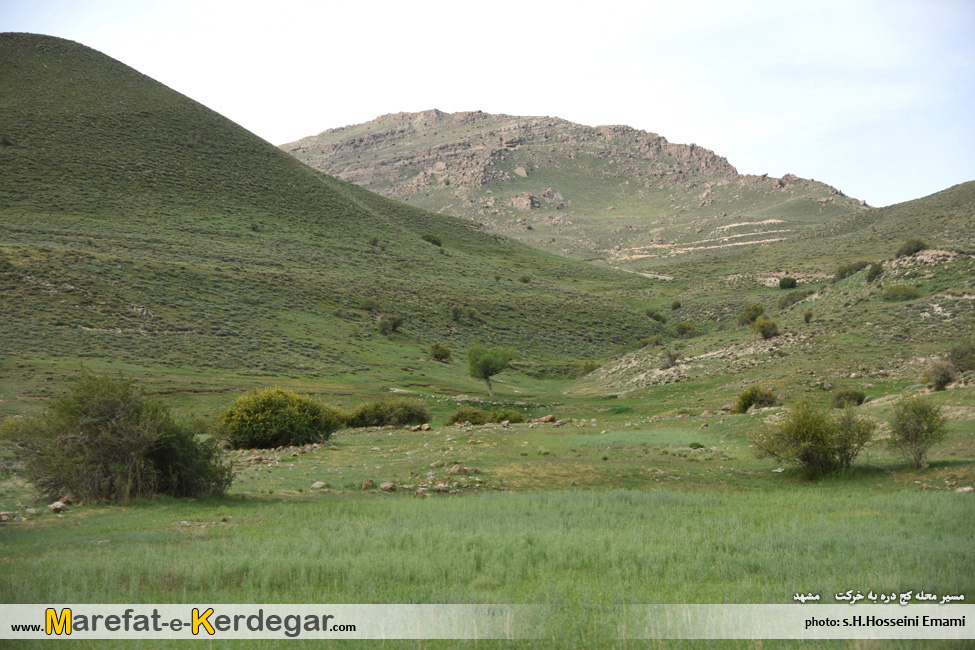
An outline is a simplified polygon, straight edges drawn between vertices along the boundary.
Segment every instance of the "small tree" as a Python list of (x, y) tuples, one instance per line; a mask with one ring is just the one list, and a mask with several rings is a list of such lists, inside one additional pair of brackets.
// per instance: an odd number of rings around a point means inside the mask
[(449, 363), (451, 360), (452, 352), (450, 348), (440, 343), (432, 343), (430, 349), (430, 353), (432, 358), (437, 361), (445, 363)]
[(765, 311), (764, 306), (756, 303), (752, 303), (746, 305), (738, 316), (737, 321), (739, 325), (748, 325), (754, 322), (759, 316), (763, 315)]
[(517, 354), (512, 348), (501, 348), (491, 349), (474, 344), (468, 351), (468, 358), (470, 375), (475, 378), (483, 379), (486, 383), (490, 397), (494, 395), (493, 389), (490, 378), (495, 375), (507, 369), (510, 361), (516, 358)]
[(904, 398), (893, 407), (893, 414), (891, 422), (891, 433), (887, 443), (888, 448), (901, 455), (915, 468), (921, 467), (930, 447), (939, 442), (947, 435), (946, 419), (940, 408), (929, 400), (919, 396), (910, 396)]
[(784, 290), (789, 289), (794, 289), (797, 285), (797, 280), (792, 277), (782, 277), (779, 282), (779, 288)]
[(761, 315), (749, 326), (764, 339), (769, 339), (778, 335), (779, 331), (776, 323), (772, 320), (767, 318), (763, 315)]

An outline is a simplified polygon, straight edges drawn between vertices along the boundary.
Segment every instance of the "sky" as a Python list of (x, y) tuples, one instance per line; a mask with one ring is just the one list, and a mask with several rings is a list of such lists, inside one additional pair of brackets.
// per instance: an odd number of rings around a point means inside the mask
[(432, 109), (561, 117), (585, 125), (623, 124), (662, 135), (673, 143), (695, 143), (723, 156), (742, 173), (812, 177), (877, 207), (918, 198), (975, 178), (975, 0), (700, 0), (567, 2), (426, 0), (422, 2), (277, 0), (264, 2), (201, 0), (0, 0), (0, 31), (41, 33), (66, 38), (99, 50), (211, 108), (272, 143), (283, 144), (331, 128), (365, 122), (387, 113)]

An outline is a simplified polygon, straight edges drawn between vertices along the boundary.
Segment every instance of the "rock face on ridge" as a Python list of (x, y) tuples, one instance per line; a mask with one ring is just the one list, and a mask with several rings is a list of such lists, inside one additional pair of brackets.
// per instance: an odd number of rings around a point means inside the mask
[(394, 199), (429, 210), (480, 221), (493, 230), (557, 254), (639, 270), (654, 259), (704, 251), (711, 255), (755, 245), (772, 245), (831, 218), (851, 215), (866, 206), (827, 185), (786, 173), (782, 178), (739, 174), (726, 158), (696, 144), (675, 144), (660, 135), (620, 125), (589, 127), (558, 118), (497, 115), (477, 111), (446, 113), (435, 109), (416, 113), (390, 113), (363, 124), (334, 128), (280, 147), (315, 168)]

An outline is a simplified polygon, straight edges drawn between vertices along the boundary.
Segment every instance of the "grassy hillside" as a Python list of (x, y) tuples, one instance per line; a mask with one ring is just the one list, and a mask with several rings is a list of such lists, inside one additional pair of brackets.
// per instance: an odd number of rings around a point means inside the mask
[[(34, 371), (40, 365), (171, 369), (210, 375), (318, 377), (360, 373), (398, 381), (413, 376), (432, 341), (447, 344), (461, 353), (472, 342), (513, 345), (529, 360), (606, 357), (636, 346), (653, 330), (636, 310), (650, 286), (647, 280), (569, 262), (482, 231), (472, 222), (439, 216), (387, 200), (313, 170), (213, 112), (116, 61), (76, 43), (34, 35), (4, 34), (0, 39), (0, 263), (5, 316), (0, 328), (7, 395), (48, 394)], [(389, 339), (378, 334), (377, 319), (386, 312), (403, 316), (406, 323)], [(437, 235), (442, 247), (422, 239), (424, 234)], [(465, 309), (455, 320), (453, 307)]]

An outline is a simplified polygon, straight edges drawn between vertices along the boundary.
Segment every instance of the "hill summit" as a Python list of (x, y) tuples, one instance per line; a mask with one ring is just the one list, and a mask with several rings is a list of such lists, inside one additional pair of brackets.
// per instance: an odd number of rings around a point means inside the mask
[(642, 260), (780, 242), (814, 224), (866, 210), (866, 205), (827, 185), (788, 174), (781, 178), (740, 174), (725, 158), (697, 144), (676, 144), (659, 135), (621, 125), (590, 127), (557, 118), (493, 115), (478, 111), (452, 113), (430, 110), (417, 113), (392, 113), (363, 124), (331, 129), (280, 147), (311, 166), (390, 197), (432, 210), (485, 222), (492, 229), (561, 255), (638, 269)]

